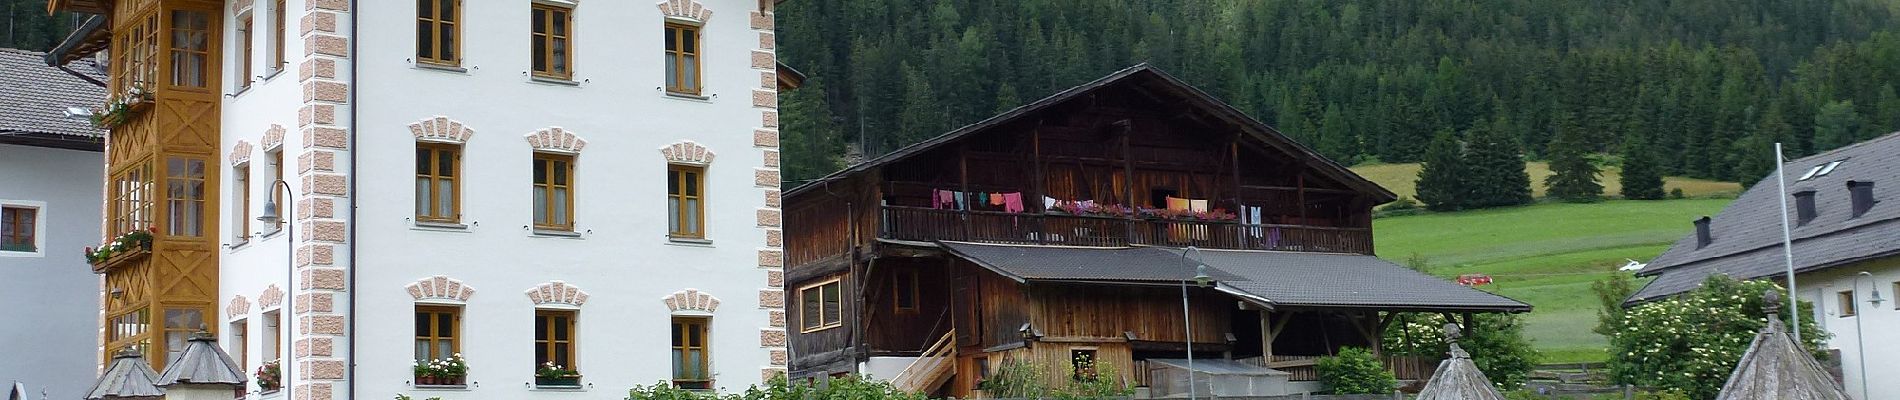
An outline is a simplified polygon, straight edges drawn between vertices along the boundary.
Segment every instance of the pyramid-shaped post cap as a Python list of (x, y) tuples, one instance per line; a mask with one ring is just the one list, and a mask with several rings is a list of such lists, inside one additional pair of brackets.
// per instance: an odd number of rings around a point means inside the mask
[(143, 357), (142, 353), (128, 346), (116, 352), (109, 367), (99, 378), (88, 392), (85, 398), (89, 400), (155, 400), (164, 398), (165, 391), (154, 384), (157, 375)]
[(166, 387), (183, 384), (233, 386), (241, 387), (247, 383), (245, 374), (225, 351), (217, 345), (215, 337), (207, 332), (201, 331), (190, 336), (184, 349), (168, 363), (167, 369), (160, 374), (155, 384)]

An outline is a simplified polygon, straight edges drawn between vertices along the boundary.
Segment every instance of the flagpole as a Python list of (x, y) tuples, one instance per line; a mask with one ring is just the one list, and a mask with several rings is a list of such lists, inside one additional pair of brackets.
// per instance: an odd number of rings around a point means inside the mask
[(1782, 150), (1782, 144), (1778, 142), (1775, 145), (1776, 168), (1775, 173), (1779, 187), (1778, 196), (1781, 208), (1781, 219), (1783, 234), (1783, 250), (1789, 294), (1789, 305), (1791, 320), (1795, 322), (1790, 324), (1794, 341), (1798, 344), (1802, 344), (1798, 302), (1798, 296), (1792, 254), (1791, 227), (1788, 221), (1787, 190), (1784, 171), (1785, 167)]

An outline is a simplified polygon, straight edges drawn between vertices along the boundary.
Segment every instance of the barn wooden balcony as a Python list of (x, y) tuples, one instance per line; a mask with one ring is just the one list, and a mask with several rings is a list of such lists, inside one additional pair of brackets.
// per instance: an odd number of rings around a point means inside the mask
[(1089, 215), (1014, 213), (986, 211), (969, 211), (897, 206), (883, 206), (878, 235), (884, 239), (919, 241), (962, 241), (967, 242), (1108, 247), (1138, 245), (1181, 247), (1190, 246), (1212, 249), (1258, 250), (1373, 254), (1371, 229), (1275, 224), (1243, 224), (1233, 221), (1138, 219), (1126, 217)]

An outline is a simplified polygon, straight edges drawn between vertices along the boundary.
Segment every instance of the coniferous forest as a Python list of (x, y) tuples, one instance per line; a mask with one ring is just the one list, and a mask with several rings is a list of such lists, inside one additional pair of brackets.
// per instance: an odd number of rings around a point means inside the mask
[[(1428, 0), (1424, 1), (1316, 0), (1115, 1), (1087, 0), (789, 0), (778, 5), (777, 37), (780, 60), (809, 75), (808, 86), (783, 95), (785, 176), (791, 186), (838, 168), (851, 142), (873, 157), (1137, 63), (1151, 62), (1331, 157), (1346, 163), (1423, 161), (1441, 132), (1467, 147), (1515, 149), (1525, 158), (1577, 165), (1580, 155), (1638, 161), (1641, 176), (1685, 176), (1751, 183), (1773, 168), (1772, 142), (1786, 142), (1790, 158), (1810, 154), (1900, 129), (1900, 31), (1893, 20), (1900, 3), (1882, 0)], [(1568, 182), (1564, 194), (1593, 198), (1592, 184)], [(1507, 202), (1523, 200), (1513, 191), (1495, 193)], [(1476, 161), (1459, 168), (1486, 168)]]

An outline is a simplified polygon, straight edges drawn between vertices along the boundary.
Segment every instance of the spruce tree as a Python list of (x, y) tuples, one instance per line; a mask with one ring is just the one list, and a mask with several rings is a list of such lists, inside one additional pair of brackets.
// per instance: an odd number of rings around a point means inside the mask
[(1483, 208), (1526, 204), (1532, 201), (1530, 182), (1519, 148), (1514, 138), (1500, 132), (1495, 126), (1508, 126), (1509, 120), (1500, 115), (1492, 124), (1476, 124), (1467, 133), (1468, 146), (1464, 160), (1470, 196), (1465, 204), (1465, 208)]
[(1436, 211), (1450, 211), (1460, 209), (1464, 204), (1468, 191), (1466, 168), (1464, 164), (1462, 146), (1457, 137), (1450, 129), (1444, 129), (1439, 131), (1424, 152), (1423, 163), (1416, 182), (1416, 196), (1419, 201), (1424, 203), (1428, 209)]
[(1623, 165), (1620, 178), (1622, 196), (1627, 199), (1646, 200), (1659, 200), (1665, 197), (1664, 182), (1661, 172), (1661, 162), (1658, 151), (1652, 146), (1643, 132), (1631, 132), (1625, 139), (1621, 153)]
[(1345, 117), (1337, 104), (1328, 104), (1321, 120), (1319, 144), (1319, 151), (1328, 158), (1345, 165), (1351, 165), (1355, 163), (1355, 159), (1358, 154), (1357, 138), (1353, 135)]
[[(1582, 134), (1581, 129), (1567, 128), (1560, 124), (1558, 129), (1546, 152), (1549, 157), (1549, 166), (1553, 174), (1545, 183), (1547, 195), (1568, 202), (1594, 202), (1600, 200), (1603, 192), (1603, 187), (1598, 181), (1601, 171), (1589, 158), (1589, 141)], [(1560, 121), (1570, 119), (1569, 113), (1560, 113), (1557, 117)]]
[(1862, 119), (1856, 112), (1852, 101), (1834, 101), (1821, 106), (1814, 117), (1814, 150), (1818, 152), (1830, 150), (1856, 142)]
[(843, 167), (844, 145), (840, 129), (835, 122), (825, 95), (825, 89), (821, 78), (815, 77), (807, 80), (801, 88), (787, 92), (781, 92), (782, 140), (781, 140), (783, 175), (788, 187), (795, 186), (805, 180), (817, 178)]
[(937, 101), (939, 94), (932, 91), (925, 74), (907, 64), (902, 66), (904, 86), (902, 108), (899, 118), (902, 142), (894, 144), (893, 149), (924, 140), (943, 133), (945, 121), (944, 109)]

